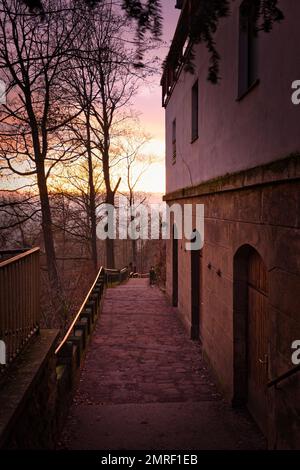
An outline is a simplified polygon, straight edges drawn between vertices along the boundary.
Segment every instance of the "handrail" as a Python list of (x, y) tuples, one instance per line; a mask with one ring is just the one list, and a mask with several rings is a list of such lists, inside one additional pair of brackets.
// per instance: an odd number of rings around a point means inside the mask
[(129, 268), (125, 267), (121, 269), (105, 268), (104, 268), (106, 273), (119, 274), (127, 271), (128, 269)]
[(5, 354), (4, 363), (0, 365), (1, 372), (5, 371), (11, 362), (16, 358), (26, 345), (35, 335), (39, 331), (40, 315), (40, 307), (39, 302), (40, 298), (39, 281), (40, 266), (39, 257), (39, 247), (31, 249), (26, 249), (21, 253), (4, 261), (0, 262), (0, 339), (4, 342)]
[(105, 275), (105, 271), (103, 267), (104, 266), (101, 266), (93, 283), (80, 308), (78, 312), (74, 318), (70, 326), (60, 344), (57, 348), (55, 352), (57, 354), (63, 345), (67, 340), (75, 325), (80, 316), (84, 309), (88, 300), (91, 295), (96, 284), (101, 275), (101, 274)]
[(120, 269), (122, 270), (103, 268), (105, 267), (101, 266), (94, 281), (85, 298), (78, 312), (74, 318), (71, 324), (55, 352), (57, 355), (61, 349), (68, 339), (81, 315), (86, 307), (87, 304), (92, 294), (95, 287), (101, 276), (103, 276), (103, 285), (107, 284), (107, 274), (118, 274), (116, 275), (124, 274), (128, 269), (127, 267)]
[(273, 386), (275, 386), (282, 381), (290, 377), (300, 371), (300, 364), (298, 365), (286, 372), (275, 379), (274, 379), (269, 382), (268, 381), (267, 387), (269, 388)]
[(27, 257), (27, 256), (32, 254), (38, 251), (40, 251), (40, 247), (36, 247), (31, 249), (26, 250), (15, 256), (3, 261), (0, 261), (0, 268), (1, 268), (10, 264), (17, 262), (23, 258)]
[(107, 285), (114, 283), (117, 277), (117, 282), (121, 283), (124, 279), (124, 274), (126, 279), (128, 272), (128, 267), (125, 267), (119, 270), (117, 269), (105, 268), (106, 277), (106, 281)]

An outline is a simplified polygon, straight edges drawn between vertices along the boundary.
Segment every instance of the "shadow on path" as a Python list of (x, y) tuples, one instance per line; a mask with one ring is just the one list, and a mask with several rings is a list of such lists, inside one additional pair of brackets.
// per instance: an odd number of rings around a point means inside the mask
[(78, 387), (62, 437), (61, 447), (69, 449), (121, 449), (148, 450), (257, 449), (264, 449), (264, 439), (246, 412), (233, 410), (221, 397), (202, 359), (200, 346), (188, 338), (174, 309), (169, 306), (163, 293), (156, 287), (150, 288), (148, 279), (130, 279), (126, 284), (107, 290), (103, 311), (90, 343)]

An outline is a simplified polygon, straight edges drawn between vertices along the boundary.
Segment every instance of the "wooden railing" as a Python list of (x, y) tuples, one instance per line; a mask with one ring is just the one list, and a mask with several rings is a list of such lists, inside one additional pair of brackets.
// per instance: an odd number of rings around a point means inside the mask
[[(39, 303), (39, 283), (39, 248), (33, 248), (4, 261), (0, 262), (0, 371), (4, 370), (13, 360), (39, 329), (40, 308)], [(120, 270), (112, 270), (101, 267), (79, 310), (68, 329), (56, 351), (58, 355), (70, 341), (76, 343), (80, 332), (85, 330), (89, 333), (99, 312), (104, 291), (106, 286), (125, 281), (128, 277), (128, 267)]]
[(5, 360), (1, 360), (0, 370), (3, 371), (8, 364), (12, 362), (26, 344), (39, 329), (40, 310), (39, 305), (39, 248), (33, 248), (4, 261), (0, 262), (0, 337), (2, 348), (2, 352), (5, 351)]
[(70, 349), (71, 343), (76, 344), (81, 342), (81, 337), (83, 337), (83, 349), (86, 345), (85, 336), (89, 336), (101, 309), (101, 304), (104, 296), (105, 288), (116, 283), (120, 283), (124, 281), (128, 278), (128, 268), (126, 267), (120, 270), (110, 269), (101, 267), (98, 272), (96, 277), (79, 310), (70, 325), (62, 340), (56, 350), (56, 354), (60, 357), (65, 355)]
[(127, 279), (129, 274), (128, 268), (124, 267), (123, 269), (119, 270), (115, 269), (111, 269), (105, 268), (106, 282), (108, 286), (112, 285), (116, 283), (120, 283)]

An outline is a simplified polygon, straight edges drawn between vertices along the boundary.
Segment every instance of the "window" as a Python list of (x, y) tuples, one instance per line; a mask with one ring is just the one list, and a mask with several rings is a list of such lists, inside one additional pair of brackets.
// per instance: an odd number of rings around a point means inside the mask
[(240, 6), (239, 29), (239, 86), (238, 95), (240, 99), (258, 80), (257, 60), (258, 56), (258, 39), (256, 29), (256, 8), (257, 8), (253, 2), (248, 0), (244, 0)]
[(176, 119), (174, 119), (172, 125), (172, 159), (173, 165), (176, 161)]
[(199, 90), (198, 81), (197, 81), (192, 88), (192, 134), (191, 139), (192, 137), (192, 142), (197, 139), (199, 135), (198, 130), (199, 122)]

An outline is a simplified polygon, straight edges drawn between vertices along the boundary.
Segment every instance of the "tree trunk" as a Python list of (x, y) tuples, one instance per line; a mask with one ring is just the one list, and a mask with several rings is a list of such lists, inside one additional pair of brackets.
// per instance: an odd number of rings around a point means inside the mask
[[(104, 179), (106, 190), (106, 203), (114, 206), (115, 193), (116, 189), (113, 191), (111, 187), (110, 175), (109, 156), (109, 126), (105, 126), (104, 131), (104, 147), (102, 155), (103, 161), (103, 171)], [(115, 264), (114, 239), (106, 238), (106, 264), (108, 268), (115, 269)]]
[(41, 204), (42, 222), (42, 229), (43, 233), (46, 257), (47, 267), (50, 286), (54, 296), (61, 298), (61, 291), (59, 277), (56, 262), (54, 243), (52, 228), (52, 221), (49, 198), (45, 173), (43, 164), (37, 164), (37, 179), (39, 191), (40, 200)]
[(86, 120), (87, 140), (87, 147), (88, 163), (89, 185), (89, 214), (91, 225), (91, 247), (93, 266), (96, 274), (98, 267), (97, 244), (96, 224), (97, 226), (96, 217), (96, 197), (94, 181), (93, 168), (93, 164), (91, 146), (90, 129), (89, 116)]
[[(115, 250), (114, 239), (108, 238), (106, 238), (106, 264), (108, 268), (114, 269), (115, 267)], [(114, 206), (114, 201), (115, 193), (109, 188), (106, 195), (106, 203), (111, 205)]]
[[(129, 190), (129, 200), (130, 216), (130, 220), (131, 224), (134, 222), (135, 218), (133, 211), (134, 200), (134, 196), (133, 191), (130, 185), (129, 170), (128, 168), (128, 174), (127, 179)], [(132, 256), (133, 270), (137, 272), (137, 240), (135, 240), (132, 236), (131, 238)]]
[(97, 242), (97, 238), (96, 231), (97, 228), (96, 215), (95, 190), (93, 183), (91, 187), (90, 185), (90, 209), (91, 231), (91, 243), (92, 255), (93, 265), (96, 272), (98, 268)]
[(132, 238), (131, 244), (132, 242), (132, 260), (133, 266), (136, 270), (137, 266), (137, 240), (133, 239)]

